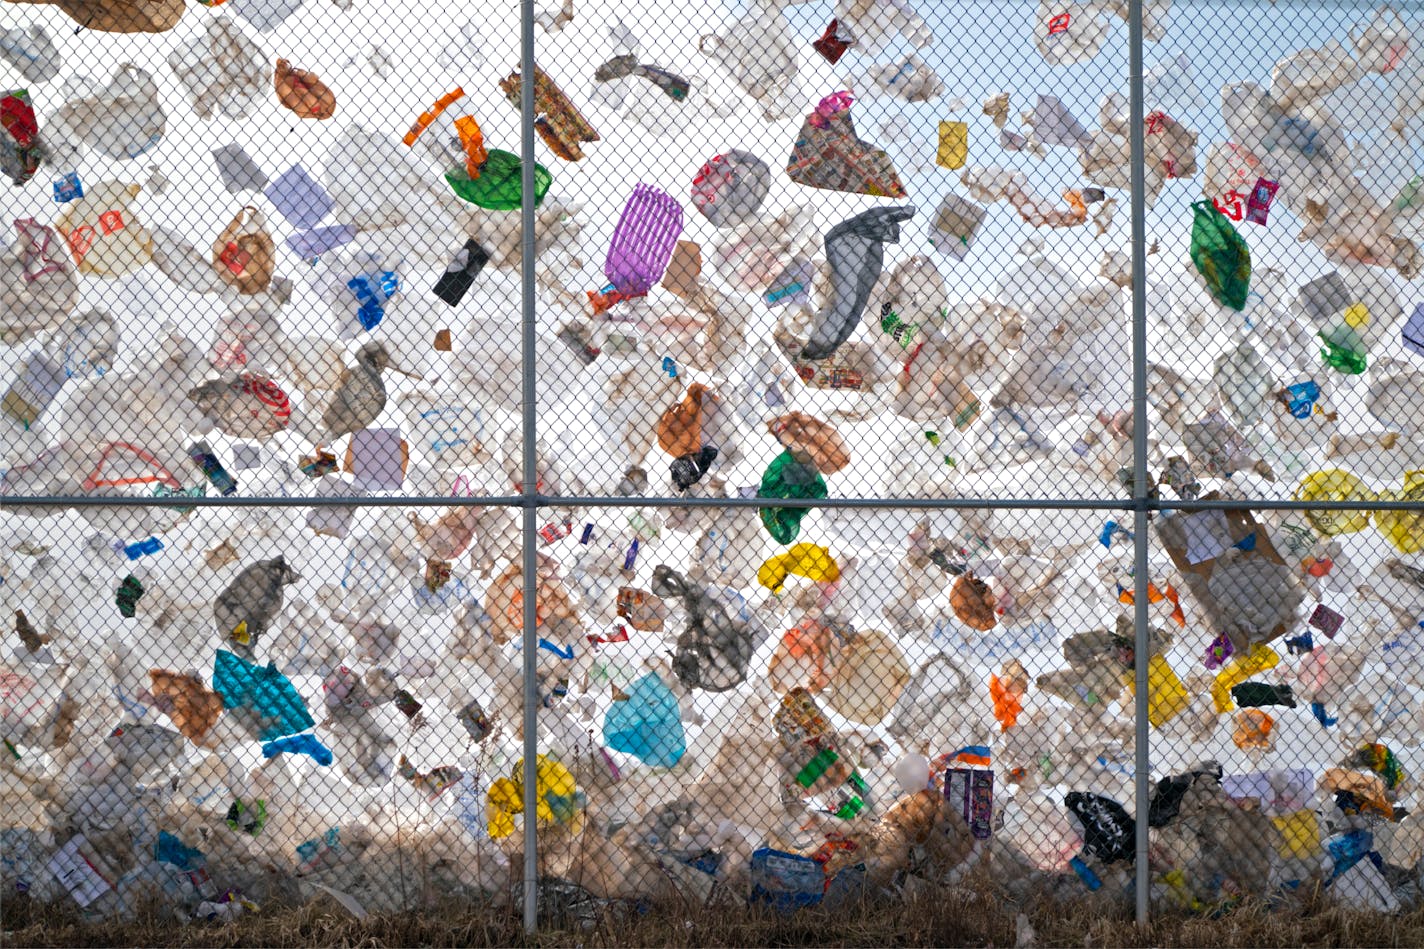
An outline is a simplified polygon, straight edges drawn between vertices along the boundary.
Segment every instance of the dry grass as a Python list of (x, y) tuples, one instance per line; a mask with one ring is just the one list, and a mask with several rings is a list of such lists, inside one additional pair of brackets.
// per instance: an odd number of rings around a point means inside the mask
[(22, 896), (3, 901), (4, 946), (378, 947), (395, 946), (681, 946), (1015, 946), (1017, 914), (1026, 913), (1036, 931), (1035, 946), (1330, 947), (1365, 946), (1424, 946), (1424, 909), (1397, 916), (1350, 913), (1310, 897), (1287, 911), (1247, 903), (1215, 918), (1164, 913), (1145, 931), (1134, 927), (1128, 907), (1085, 899), (1066, 904), (1044, 899), (1017, 905), (991, 885), (949, 890), (930, 899), (849, 906), (833, 911), (810, 910), (786, 917), (757, 909), (654, 907), (640, 913), (627, 906), (607, 909), (590, 925), (547, 919), (535, 937), (524, 936), (518, 919), (507, 910), (470, 902), (435, 905), (421, 911), (379, 915), (358, 922), (325, 896), (295, 909), (262, 912), (233, 924), (179, 924), (157, 915), (109, 924), (84, 923), (73, 909), (32, 904)]

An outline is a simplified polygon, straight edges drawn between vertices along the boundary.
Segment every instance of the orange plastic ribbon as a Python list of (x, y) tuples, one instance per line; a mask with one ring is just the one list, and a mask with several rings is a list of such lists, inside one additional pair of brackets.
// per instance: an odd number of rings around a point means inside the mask
[(480, 176), (482, 167), (488, 159), (488, 152), (485, 146), (481, 128), (473, 116), (467, 115), (456, 119), (454, 123), (466, 155), (465, 170), (472, 181)]
[(404, 135), (403, 141), (406, 146), (412, 146), (424, 131), (452, 104), (464, 96), (463, 87), (458, 87), (435, 102), (430, 109), (422, 113), (413, 125)]

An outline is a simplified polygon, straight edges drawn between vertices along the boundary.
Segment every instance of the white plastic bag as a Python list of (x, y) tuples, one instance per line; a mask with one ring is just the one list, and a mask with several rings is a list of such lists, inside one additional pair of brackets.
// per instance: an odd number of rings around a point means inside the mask
[(150, 74), (130, 63), (121, 63), (107, 86), (88, 76), (76, 76), (65, 84), (65, 103), (56, 115), (57, 123), (69, 130), (71, 140), (77, 140), (110, 158), (132, 159), (150, 150), (160, 142), (166, 130), (166, 115), (162, 107), (159, 90)]
[(78, 300), (79, 284), (72, 261), (61, 238), (53, 229), (28, 218), (15, 220), (16, 237), (8, 247), (0, 248), (0, 344), (14, 345), (54, 328), (73, 310)]
[(262, 98), (270, 66), (259, 47), (229, 18), (218, 16), (208, 21), (204, 33), (175, 48), (168, 57), (168, 63), (190, 94), (193, 106), (200, 118), (209, 119), (216, 115), (230, 119), (245, 118)]

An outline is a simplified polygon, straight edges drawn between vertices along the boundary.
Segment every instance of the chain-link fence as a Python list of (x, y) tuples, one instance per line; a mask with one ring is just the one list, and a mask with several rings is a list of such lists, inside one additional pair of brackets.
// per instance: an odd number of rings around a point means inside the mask
[(1028, 890), (1201, 910), (1312, 893), (1382, 913), (1417, 904), (1424, 842), (1417, 790), (1424, 703), (1424, 297), (1421, 289), (1421, 20), (1417, 4), (1178, 2), (762, 3), (675, 7), (638, 1), (478, 8), (373, 0), (64, 0), (0, 4), (0, 144), (10, 242), (0, 255), (1, 598), (15, 629), (3, 645), (3, 888), (112, 914), (157, 893), (177, 915), (222, 918), (322, 889), (360, 911), (421, 906), (435, 893), (507, 899), (535, 923), (671, 898), (691, 907), (801, 906), (936, 892), (988, 877)]

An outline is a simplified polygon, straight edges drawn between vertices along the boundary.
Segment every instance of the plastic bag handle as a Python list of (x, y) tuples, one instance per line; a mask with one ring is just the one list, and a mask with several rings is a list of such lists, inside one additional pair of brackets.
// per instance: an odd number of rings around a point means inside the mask
[(238, 217), (239, 226), (245, 226), (249, 225), (260, 230), (265, 224), (265, 219), (261, 211), (257, 207), (250, 205), (246, 205), (240, 211)]

